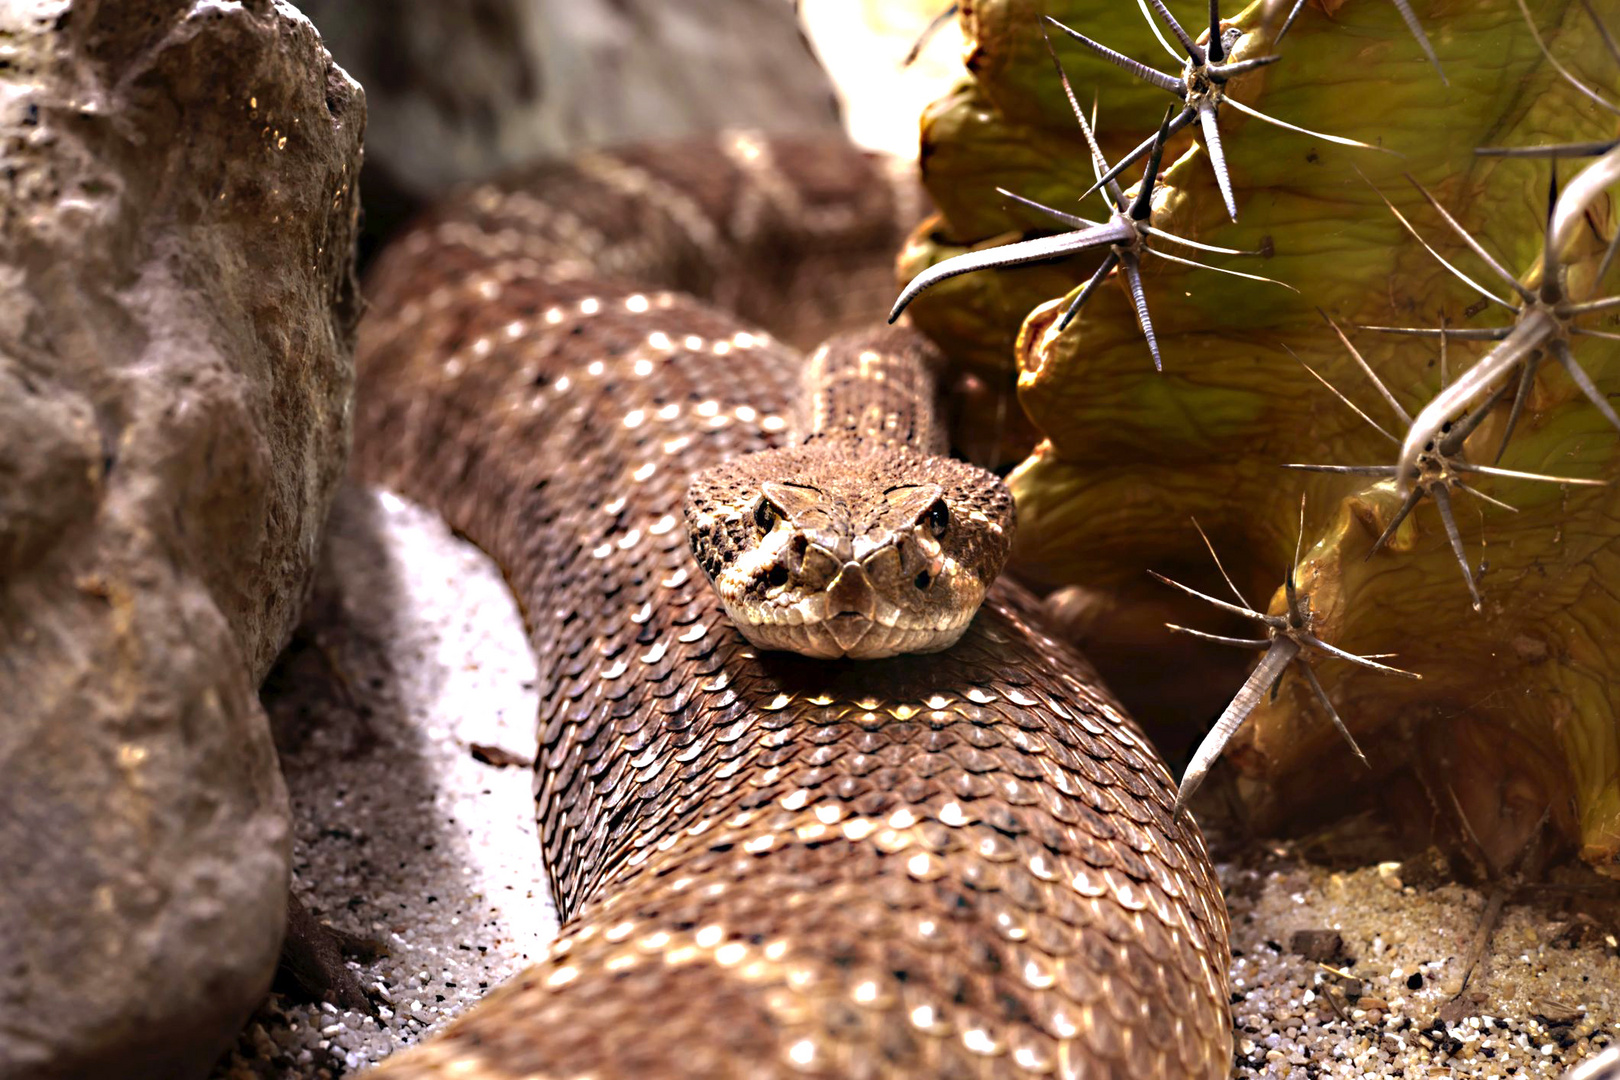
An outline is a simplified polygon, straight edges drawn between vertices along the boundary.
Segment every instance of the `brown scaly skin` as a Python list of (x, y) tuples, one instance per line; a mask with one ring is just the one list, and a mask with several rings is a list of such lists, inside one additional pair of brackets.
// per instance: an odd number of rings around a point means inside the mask
[[(909, 210), (867, 158), (828, 142), (750, 142), (756, 154), (684, 148), (663, 158), (688, 171), (659, 170), (655, 153), (587, 181), (565, 169), (475, 190), (394, 247), (379, 264), (360, 341), (356, 460), (362, 476), (435, 507), (498, 561), (521, 600), (541, 674), (537, 819), (563, 928), (547, 959), (496, 992), (439, 1038), (379, 1069), (378, 1077), (1023, 1076), (1210, 1078), (1226, 1075), (1230, 1052), (1225, 909), (1196, 827), (1170, 819), (1174, 787), (1163, 765), (1078, 656), (1042, 631), (1028, 594), (1001, 581), (957, 645), (945, 652), (872, 661), (820, 660), (756, 649), (733, 627), (690, 553), (679, 510), (691, 474), (746, 452), (787, 446), (801, 365), (795, 352), (716, 309), (657, 288), (678, 285), (744, 297), (783, 248), (820, 251), (818, 275), (892, 249)], [(855, 348), (922, 386), (921, 344), (888, 332), (832, 350), (834, 368)], [(659, 253), (690, 251), (694, 226), (725, 278)], [(590, 277), (592, 264), (645, 283), (641, 292)], [(599, 235), (629, 237), (624, 249), (571, 246)], [(643, 187), (636, 199), (607, 196), (630, 175)]]

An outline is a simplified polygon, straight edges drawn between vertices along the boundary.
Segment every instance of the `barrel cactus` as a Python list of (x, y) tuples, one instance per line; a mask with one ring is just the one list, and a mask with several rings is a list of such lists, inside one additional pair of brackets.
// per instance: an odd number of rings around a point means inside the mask
[[(1361, 810), (1384, 813), (1402, 843), (1440, 841), (1499, 871), (1532, 844), (1572, 847), (1598, 870), (1620, 877), (1620, 499), (1620, 432), (1604, 391), (1620, 392), (1609, 270), (1620, 120), (1620, 1), (1592, 0), (1316, 0), (1263, 0), (1223, 15), (1211, 50), (1209, 10), (1178, 0), (1168, 12), (1091, 0), (974, 0), (961, 6), (969, 75), (922, 117), (922, 171), (939, 213), (916, 232), (901, 259), (902, 277), (928, 276), (909, 299), (911, 318), (981, 379), (1011, 385), (1038, 436), (1010, 476), (1021, 514), (1013, 565), (1027, 581), (1075, 588), (1070, 620), (1115, 685), (1147, 718), (1207, 726), (1241, 686), (1252, 711), (1228, 749), (1227, 793), (1260, 829), (1309, 828)], [(1202, 251), (1144, 233), (1148, 249), (1250, 275), (1243, 278), (1160, 258), (1118, 265), (1061, 324), (1115, 245), (1004, 269), (951, 274), (1013, 243), (1079, 231), (1116, 213), (1092, 193), (1096, 159), (1081, 128), (1094, 117), (1099, 157), (1110, 167), (1151, 142), (1168, 105), (1175, 120), (1149, 200), (1154, 230), (1224, 251)], [(1258, 643), (1251, 654), (1164, 629), (1166, 624)], [(1118, 173), (1132, 206), (1146, 153)], [(1476, 151), (1569, 144), (1561, 157)], [(1224, 603), (1214, 607), (1149, 576), (1151, 570)], [(1194, 85), (1180, 92), (1120, 56)]]

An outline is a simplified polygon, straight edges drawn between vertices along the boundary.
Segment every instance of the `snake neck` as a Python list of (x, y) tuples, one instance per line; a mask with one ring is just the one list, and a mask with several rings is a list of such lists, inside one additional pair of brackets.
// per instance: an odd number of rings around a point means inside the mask
[(846, 443), (853, 454), (902, 446), (926, 455), (942, 455), (947, 450), (947, 436), (940, 419), (937, 385), (932, 362), (911, 331), (894, 327), (886, 331), (866, 332), (856, 342), (848, 338), (832, 339), (818, 348), (804, 367), (796, 427), (803, 445)]

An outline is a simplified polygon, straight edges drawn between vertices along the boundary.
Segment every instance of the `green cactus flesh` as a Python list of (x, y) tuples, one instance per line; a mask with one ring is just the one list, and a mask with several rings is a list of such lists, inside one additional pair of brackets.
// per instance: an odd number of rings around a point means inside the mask
[[(1227, 83), (1229, 97), (1291, 124), (1385, 148), (1352, 149), (1220, 108), (1220, 131), (1239, 218), (1230, 222), (1201, 139), (1183, 131), (1165, 155), (1152, 223), (1182, 237), (1265, 255), (1215, 256), (1152, 238), (1148, 247), (1288, 283), (1299, 292), (1147, 257), (1144, 288), (1165, 367), (1157, 375), (1122, 280), (1106, 280), (1066, 331), (1054, 330), (1057, 315), (1103, 254), (949, 278), (917, 297), (910, 314), (965, 367), (1018, 382), (1018, 399), (1043, 438), (1010, 476), (1020, 511), (1016, 572), (1041, 586), (1081, 585), (1091, 607), (1084, 634), (1116, 687), (1152, 716), (1164, 682), (1200, 681), (1166, 710), (1185, 727), (1205, 725), (1239, 686), (1255, 656), (1163, 632), (1164, 619), (1218, 634), (1256, 636), (1248, 626), (1149, 579), (1150, 569), (1232, 601), (1191, 521), (1204, 526), (1237, 586), (1262, 610), (1281, 612), (1302, 494), (1307, 496), (1303, 553), (1293, 571), (1323, 640), (1422, 674), (1415, 682), (1316, 655), (1313, 669), (1372, 765), (1355, 761), (1296, 664), (1257, 708), (1227, 755), (1245, 813), (1262, 828), (1299, 828), (1377, 806), (1503, 867), (1535, 836), (1567, 842), (1595, 867), (1620, 877), (1620, 490), (1464, 473), (1468, 485), (1516, 513), (1453, 487), (1449, 498), (1483, 605), (1477, 612), (1432, 498), (1421, 500), (1377, 554), (1367, 554), (1403, 501), (1392, 480), (1286, 471), (1283, 463), (1392, 466), (1407, 428), (1314, 308), (1333, 317), (1410, 417), (1475, 361), (1494, 343), (1420, 338), (1357, 329), (1365, 325), (1506, 327), (1516, 318), (1443, 267), (1382, 202), (1386, 196), (1436, 252), (1491, 292), (1517, 303), (1518, 295), (1471, 251), (1417, 189), (1421, 185), (1523, 284), (1540, 283), (1551, 160), (1476, 155), (1473, 148), (1614, 139), (1618, 116), (1581, 92), (1543, 56), (1515, 0), (1419, 0), (1414, 6), (1445, 72), (1444, 85), (1391, 0), (1310, 0), (1276, 50), (1282, 60)], [(1089, 155), (1041, 35), (1043, 13), (1161, 71), (1180, 74), (1135, 4), (1073, 0), (981, 0), (963, 5), (970, 77), (923, 115), (923, 176), (940, 210), (901, 256), (904, 278), (960, 252), (1061, 230), (1042, 215), (995, 193), (996, 186), (1100, 222)], [(1541, 365), (1500, 466), (1516, 470), (1620, 482), (1620, 435), (1551, 358)], [(1099, 136), (1110, 162), (1150, 134), (1173, 98), (1054, 32), (1051, 40), (1084, 110), (1097, 101)], [(1620, 64), (1579, 0), (1538, 0), (1531, 15), (1554, 58), (1577, 79), (1620, 104)], [(1558, 247), (1572, 298), (1607, 295), (1595, 275), (1616, 224), (1612, 194), (1599, 191)], [(1236, 57), (1265, 55), (1289, 4), (1260, 2), (1225, 18), (1241, 32)], [(1465, 444), (1466, 461), (1493, 464), (1519, 377), (1509, 372), (1506, 390)], [(1620, 391), (1615, 340), (1586, 334), (1567, 341), (1600, 390)], [(1180, 0), (1171, 9), (1190, 29), (1208, 24), (1205, 9)], [(1591, 11), (1620, 32), (1620, 0), (1596, 0)], [(1300, 359), (1356, 404), (1395, 441), (1334, 396)], [(1557, 162), (1561, 183), (1594, 164), (1587, 157)], [(1614, 313), (1594, 312), (1577, 325), (1612, 333)], [(1140, 162), (1120, 174), (1127, 189), (1141, 178)]]

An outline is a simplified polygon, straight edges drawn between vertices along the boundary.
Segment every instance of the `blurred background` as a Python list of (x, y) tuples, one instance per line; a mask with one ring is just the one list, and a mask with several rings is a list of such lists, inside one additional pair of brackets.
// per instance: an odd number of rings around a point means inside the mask
[[(363, 258), (409, 214), (455, 183), (589, 147), (686, 136), (736, 126), (784, 133), (844, 128), (863, 146), (915, 159), (918, 115), (961, 74), (962, 37), (954, 19), (936, 20), (950, 5), (940, 0), (683, 0), (309, 0), (301, 7), (316, 24), (337, 61), (366, 88), (368, 107), (363, 195), (366, 223)], [(909, 65), (905, 58), (932, 25), (934, 31)]]

